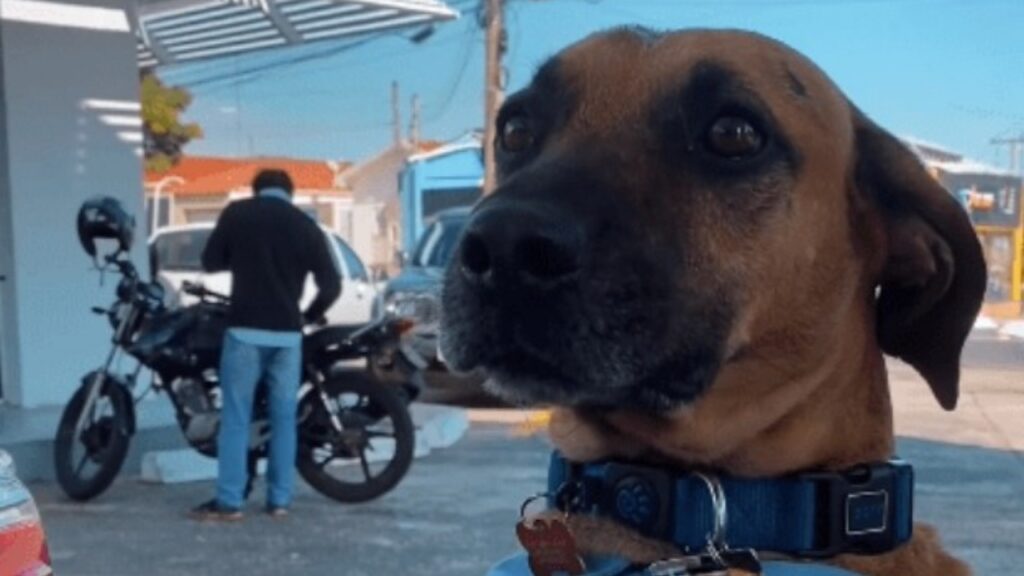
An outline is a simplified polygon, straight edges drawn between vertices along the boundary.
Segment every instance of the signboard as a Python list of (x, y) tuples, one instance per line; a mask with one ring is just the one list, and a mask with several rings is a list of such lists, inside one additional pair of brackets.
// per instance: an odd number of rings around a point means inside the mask
[(1012, 229), (1017, 227), (1020, 222), (1022, 178), (993, 174), (956, 174), (942, 173), (939, 178), (943, 186), (954, 195), (969, 214), (974, 225)]
[(985, 300), (991, 302), (1009, 301), (1013, 299), (1013, 280), (1012, 276), (1014, 256), (1012, 233), (992, 233), (981, 235), (980, 238), (988, 271)]

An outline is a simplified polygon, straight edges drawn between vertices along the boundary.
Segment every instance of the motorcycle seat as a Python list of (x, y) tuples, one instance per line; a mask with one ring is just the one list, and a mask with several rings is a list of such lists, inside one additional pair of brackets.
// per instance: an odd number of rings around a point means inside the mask
[(308, 357), (311, 355), (329, 351), (330, 348), (338, 346), (345, 342), (349, 338), (352, 333), (365, 326), (365, 324), (346, 324), (342, 325), (332, 325), (321, 328), (305, 336), (303, 343), (303, 354)]

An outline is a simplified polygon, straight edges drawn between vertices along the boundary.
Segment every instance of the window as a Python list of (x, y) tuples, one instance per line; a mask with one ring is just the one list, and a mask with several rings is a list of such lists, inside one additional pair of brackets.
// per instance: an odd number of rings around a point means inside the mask
[(412, 262), (418, 266), (424, 267), (441, 268), (446, 266), (467, 222), (467, 218), (451, 218), (436, 222), (429, 227), (423, 235)]
[(356, 253), (339, 236), (331, 235), (335, 243), (345, 262), (346, 267), (352, 280), (366, 282), (370, 281), (368, 273), (363, 263)]
[(186, 210), (186, 221), (191, 224), (212, 223), (216, 222), (223, 208), (217, 208), (196, 208)]
[(202, 271), (201, 258), (202, 252), (212, 232), (212, 229), (203, 228), (179, 231), (162, 234), (153, 242), (158, 264), (161, 270), (184, 271)]
[[(159, 211), (157, 215), (156, 229), (151, 229), (150, 234), (154, 233), (158, 229), (170, 225), (171, 216), (170, 212), (171, 206), (170, 199), (166, 197), (161, 197), (158, 206)], [(147, 218), (146, 223), (147, 227), (152, 226), (153, 220), (154, 199), (151, 197), (146, 197), (146, 214)]]
[(430, 254), (440, 235), (442, 227), (440, 223), (434, 223), (427, 228), (422, 235), (417, 245), (412, 261), (417, 266), (425, 266)]
[(451, 188), (423, 189), (423, 209), (422, 218), (427, 219), (445, 209), (458, 207), (471, 206), (480, 198), (482, 191), (477, 187), (469, 187), (465, 188)]

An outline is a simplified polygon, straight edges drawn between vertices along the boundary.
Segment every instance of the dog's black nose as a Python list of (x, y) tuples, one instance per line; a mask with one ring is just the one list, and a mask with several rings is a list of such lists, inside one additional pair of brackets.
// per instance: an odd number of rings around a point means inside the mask
[(575, 276), (579, 269), (582, 244), (582, 233), (572, 220), (538, 206), (505, 205), (484, 208), (471, 219), (463, 238), (458, 256), (464, 277), (471, 282), (494, 285), (511, 281), (535, 288), (546, 289), (554, 287)]

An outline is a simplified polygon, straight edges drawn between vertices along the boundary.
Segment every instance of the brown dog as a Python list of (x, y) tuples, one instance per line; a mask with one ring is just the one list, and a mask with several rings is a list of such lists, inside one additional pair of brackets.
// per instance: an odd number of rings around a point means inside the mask
[[(663, 35), (637, 29), (620, 29), (594, 36), (564, 50), (541, 68), (528, 88), (508, 99), (498, 118), (499, 189), (478, 205), (446, 278), (442, 350), (455, 369), (484, 368), (493, 390), (512, 401), (558, 405), (550, 430), (555, 444), (572, 461), (625, 458), (681, 469), (702, 468), (745, 477), (767, 477), (808, 470), (835, 470), (892, 457), (894, 432), (883, 352), (906, 360), (922, 374), (945, 409), (957, 402), (960, 352), (984, 296), (985, 268), (979, 243), (964, 211), (899, 142), (864, 116), (812, 62), (784, 45), (758, 35), (732, 31), (688, 31)], [(944, 552), (930, 529), (918, 527), (910, 543), (880, 556), (838, 556), (828, 561), (866, 574), (892, 576), (968, 574), (967, 567)], [(614, 552), (645, 563), (677, 553), (669, 544), (646, 539), (610, 521), (576, 516), (570, 525), (585, 552)]]

